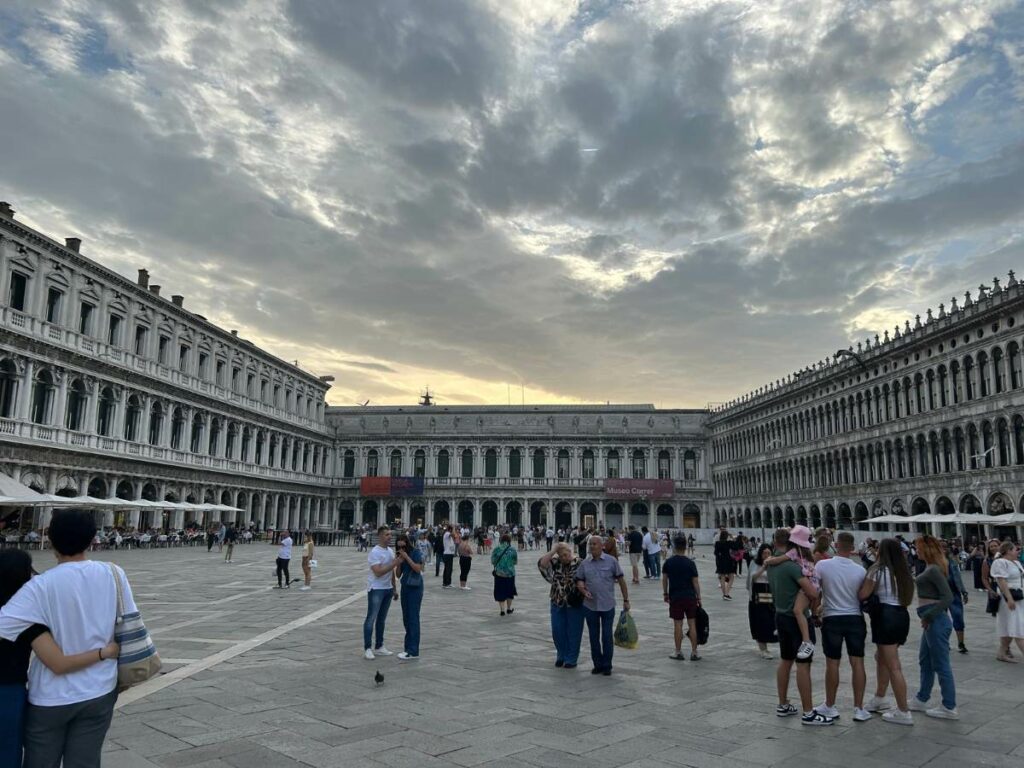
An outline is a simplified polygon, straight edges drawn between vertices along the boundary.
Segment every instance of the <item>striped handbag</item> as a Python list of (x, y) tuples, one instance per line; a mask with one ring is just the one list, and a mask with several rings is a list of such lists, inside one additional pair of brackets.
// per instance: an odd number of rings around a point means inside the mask
[(156, 676), (161, 670), (162, 664), (157, 651), (139, 612), (125, 613), (122, 581), (115, 566), (108, 563), (115, 584), (117, 596), (117, 607), (115, 620), (114, 639), (120, 646), (118, 661), (118, 691), (122, 691)]

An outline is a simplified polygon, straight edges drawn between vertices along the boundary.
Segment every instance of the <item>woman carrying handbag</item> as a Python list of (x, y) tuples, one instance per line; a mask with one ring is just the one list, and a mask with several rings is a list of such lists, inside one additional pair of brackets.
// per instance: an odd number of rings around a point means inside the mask
[(1019, 651), (1024, 655), (1024, 599), (1024, 568), (1019, 561), (1020, 546), (1008, 541), (1001, 544), (999, 551), (1000, 557), (992, 562), (990, 573), (993, 590), (1000, 597), (996, 617), (996, 634), (999, 639), (999, 647), (996, 658), (1002, 662), (1017, 663), (1018, 659), (1012, 655), (1010, 648), (1011, 640), (1015, 643)]
[(748, 621), (752, 639), (757, 643), (759, 655), (763, 659), (775, 658), (768, 648), (768, 644), (778, 643), (775, 625), (775, 612), (767, 574), (765, 559), (772, 556), (772, 546), (763, 543), (758, 549), (752, 566), (748, 568), (747, 587), (749, 597), (748, 610)]

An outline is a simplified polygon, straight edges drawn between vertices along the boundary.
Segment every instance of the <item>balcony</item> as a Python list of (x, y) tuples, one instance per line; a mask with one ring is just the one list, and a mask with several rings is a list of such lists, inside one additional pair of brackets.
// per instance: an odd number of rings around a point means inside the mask
[[(493, 478), (481, 477), (425, 477), (424, 482), (425, 488), (430, 489), (446, 488), (459, 489), (467, 488), (490, 489), (494, 488), (507, 489), (519, 489), (542, 488), (554, 491), (592, 489), (597, 492), (603, 491), (604, 478), (517, 478), (497, 477)], [(711, 487), (708, 482), (703, 480), (674, 480), (675, 492), (694, 490), (707, 490)], [(359, 490), (361, 477), (353, 478), (333, 478), (332, 487)]]
[(207, 395), (223, 402), (228, 402), (258, 413), (321, 433), (326, 433), (326, 426), (312, 419), (294, 414), (252, 398), (242, 395), (178, 370), (170, 368), (155, 361), (81, 334), (70, 329), (51, 324), (7, 307), (1, 307), (0, 312), (0, 325), (15, 329), (20, 333), (90, 358), (113, 364), (119, 367), (165, 381), (190, 391)]
[(200, 454), (194, 454), (174, 449), (127, 441), (122, 439), (72, 431), (65, 429), (0, 418), (0, 434), (13, 442), (37, 443), (51, 449), (55, 447), (66, 446), (70, 449), (122, 456), (129, 456), (133, 459), (147, 460), (165, 464), (179, 465), (192, 469), (204, 468), (234, 474), (265, 477), (272, 480), (296, 482), (326, 486), (329, 481), (325, 478), (306, 473), (255, 465), (240, 461)]

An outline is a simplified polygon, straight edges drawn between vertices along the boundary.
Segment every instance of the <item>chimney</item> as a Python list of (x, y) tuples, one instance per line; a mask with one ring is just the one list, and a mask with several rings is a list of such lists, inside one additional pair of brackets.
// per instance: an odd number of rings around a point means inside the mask
[(175, 306), (179, 307), (183, 307), (184, 295), (172, 295), (172, 302)]
[(144, 269), (138, 269), (138, 278), (137, 282), (140, 287), (144, 288), (148, 288), (149, 284), (149, 274), (148, 270)]
[(0, 218), (5, 218), (9, 220), (14, 220), (14, 210), (8, 202), (4, 201), (0, 201)]
[(157, 284), (149, 285), (149, 291), (154, 295), (159, 297), (161, 286)]
[(66, 237), (65, 240), (66, 248), (73, 251), (77, 253), (80, 251), (81, 239), (76, 237)]
[(232, 336), (236, 337), (238, 336), (238, 332), (236, 329), (232, 329), (230, 332)]

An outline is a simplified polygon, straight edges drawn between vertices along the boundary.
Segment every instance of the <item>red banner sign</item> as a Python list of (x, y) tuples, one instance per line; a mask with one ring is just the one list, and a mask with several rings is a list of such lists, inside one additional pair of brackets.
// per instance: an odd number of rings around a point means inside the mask
[(384, 477), (362, 477), (360, 481), (360, 496), (390, 496), (391, 478), (386, 476)]
[(674, 480), (607, 479), (604, 483), (604, 492), (609, 498), (624, 499), (652, 499), (656, 500), (671, 499), (674, 494)]
[(392, 497), (422, 496), (424, 492), (424, 477), (362, 477), (360, 481), (360, 492), (361, 496)]

